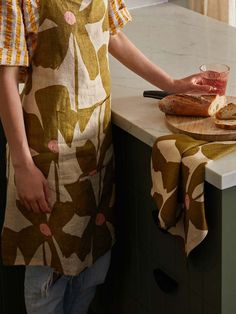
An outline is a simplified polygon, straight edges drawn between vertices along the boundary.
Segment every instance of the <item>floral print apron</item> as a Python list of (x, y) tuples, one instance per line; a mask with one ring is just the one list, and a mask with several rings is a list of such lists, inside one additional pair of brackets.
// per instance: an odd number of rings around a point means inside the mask
[(36, 214), (23, 207), (18, 199), (14, 183), (14, 176), (9, 155), (8, 162), (8, 182), (6, 212), (2, 238), (2, 252), (4, 265), (47, 265), (66, 275), (77, 275), (87, 267), (91, 265), (111, 248), (114, 242), (113, 217), (114, 187), (113, 154), (111, 133), (110, 80), (108, 62), (109, 27), (107, 1), (101, 0), (84, 1), (80, 0), (41, 0), (39, 4), (39, 25), (38, 34), (30, 39), (35, 47), (22, 97), (22, 101), (26, 131), (29, 145), (34, 162), (48, 180), (51, 195), (50, 204), (53, 209), (51, 214)]

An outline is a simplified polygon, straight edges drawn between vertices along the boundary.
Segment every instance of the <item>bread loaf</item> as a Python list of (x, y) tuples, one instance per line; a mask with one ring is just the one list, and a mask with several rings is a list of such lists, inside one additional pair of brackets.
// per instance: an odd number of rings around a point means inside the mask
[(229, 103), (229, 104), (225, 106), (216, 112), (216, 115), (215, 115), (217, 119), (230, 120), (235, 119), (236, 121), (236, 104), (232, 103)]
[(221, 108), (226, 105), (226, 97), (217, 95), (209, 95), (195, 96), (185, 95), (179, 94), (181, 95), (170, 95), (164, 98), (159, 102), (159, 106), (160, 110), (167, 114), (174, 115), (188, 116), (192, 116), (207, 117), (212, 116)]
[(221, 120), (215, 119), (215, 123), (216, 127), (223, 129), (234, 130), (236, 130), (236, 119), (232, 120)]

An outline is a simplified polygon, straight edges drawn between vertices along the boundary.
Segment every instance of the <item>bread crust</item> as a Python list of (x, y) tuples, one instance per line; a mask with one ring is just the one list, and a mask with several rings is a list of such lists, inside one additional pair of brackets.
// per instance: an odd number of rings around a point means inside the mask
[[(232, 130), (236, 130), (236, 120), (221, 120), (215, 119), (215, 122), (214, 120), (216, 127), (223, 129)], [(231, 121), (234, 124), (230, 124)]]
[(218, 106), (221, 107), (226, 104), (226, 99), (224, 96), (212, 95), (192, 96), (179, 94), (181, 95), (170, 95), (164, 98), (159, 102), (159, 106), (160, 110), (167, 114), (173, 115), (190, 116), (208, 117), (213, 115), (217, 111), (214, 107)]
[(220, 120), (230, 120), (235, 119), (236, 121), (236, 104), (232, 103), (229, 103), (229, 104), (225, 106), (216, 112), (216, 118)]

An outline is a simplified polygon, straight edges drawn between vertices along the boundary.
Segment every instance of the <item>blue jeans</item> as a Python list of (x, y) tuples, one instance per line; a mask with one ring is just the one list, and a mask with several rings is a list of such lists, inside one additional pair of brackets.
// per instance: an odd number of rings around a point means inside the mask
[(111, 253), (110, 251), (98, 259), (93, 266), (90, 267), (77, 276), (67, 276), (63, 275), (57, 278), (52, 268), (45, 266), (27, 266), (25, 276), (25, 300), (27, 312), (29, 314), (87, 314), (89, 306), (94, 297), (96, 290), (96, 286), (104, 282), (110, 263)]

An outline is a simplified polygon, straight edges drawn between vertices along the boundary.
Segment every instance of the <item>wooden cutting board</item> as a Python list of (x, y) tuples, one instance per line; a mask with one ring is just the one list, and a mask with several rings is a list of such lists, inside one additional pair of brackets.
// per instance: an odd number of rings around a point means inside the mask
[[(213, 117), (206, 118), (194, 117), (186, 117), (182, 116), (166, 115), (166, 119), (167, 125), (172, 132), (177, 133), (181, 133), (186, 134), (194, 138), (202, 140), (211, 141), (219, 141), (236, 140), (236, 130), (226, 130), (218, 128), (215, 126)], [(232, 102), (236, 103), (236, 97), (227, 96), (227, 103)]]

